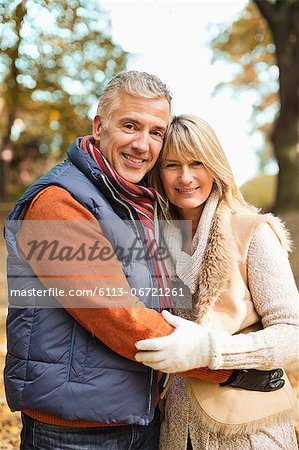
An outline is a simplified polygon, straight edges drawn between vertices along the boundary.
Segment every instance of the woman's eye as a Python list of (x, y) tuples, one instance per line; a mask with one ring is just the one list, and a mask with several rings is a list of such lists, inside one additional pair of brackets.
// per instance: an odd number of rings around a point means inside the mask
[(178, 165), (174, 163), (168, 163), (170, 164), (166, 164), (165, 167), (168, 168), (174, 168), (178, 167)]
[(192, 164), (195, 166), (200, 166), (204, 164), (200, 161), (194, 161)]

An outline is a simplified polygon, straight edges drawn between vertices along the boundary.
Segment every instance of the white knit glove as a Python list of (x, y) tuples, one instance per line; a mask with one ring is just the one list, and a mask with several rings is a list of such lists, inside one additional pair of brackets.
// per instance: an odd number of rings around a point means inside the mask
[(212, 332), (195, 323), (173, 315), (167, 311), (163, 311), (162, 315), (167, 322), (176, 328), (174, 332), (168, 336), (157, 338), (141, 340), (135, 344), (137, 349), (142, 351), (137, 352), (135, 356), (136, 360), (154, 369), (167, 373), (174, 373), (181, 372), (197, 368), (209, 366), (212, 362), (215, 356), (215, 351), (212, 346), (213, 341), (211, 333)]

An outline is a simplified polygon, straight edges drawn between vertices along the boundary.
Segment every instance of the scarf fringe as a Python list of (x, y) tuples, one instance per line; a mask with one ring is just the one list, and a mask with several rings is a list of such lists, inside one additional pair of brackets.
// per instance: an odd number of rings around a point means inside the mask
[(97, 178), (99, 188), (104, 186), (110, 197), (112, 196), (114, 203), (117, 203), (125, 209), (131, 219), (129, 221), (137, 236), (146, 246), (151, 258), (151, 263), (153, 270), (152, 277), (155, 278), (156, 284), (159, 289), (160, 312), (166, 308), (172, 308), (172, 296), (166, 294), (172, 291), (171, 281), (168, 274), (161, 254), (161, 250), (156, 240), (155, 234), (154, 215), (154, 202), (156, 198), (156, 193), (154, 189), (130, 182), (121, 177), (115, 169), (96, 146), (96, 143), (92, 136), (86, 136), (81, 139), (80, 145), (81, 149), (87, 153), (94, 161), (101, 170), (101, 177)]

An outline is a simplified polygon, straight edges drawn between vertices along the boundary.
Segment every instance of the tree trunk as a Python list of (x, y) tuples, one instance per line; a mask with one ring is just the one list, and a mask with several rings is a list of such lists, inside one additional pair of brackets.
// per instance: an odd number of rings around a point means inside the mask
[(11, 132), (11, 128), (14, 122), (15, 118), (15, 112), (11, 112), (9, 115), (6, 127), (6, 131), (2, 141), (2, 148), (0, 152), (0, 201), (7, 201), (7, 181), (8, 177), (9, 165), (10, 161), (7, 161), (2, 152), (6, 150), (12, 150), (12, 145), (10, 136)]
[(6, 52), (11, 61), (10, 71), (6, 78), (5, 106), (7, 113), (7, 122), (0, 150), (0, 201), (5, 201), (7, 198), (7, 181), (8, 177), (9, 163), (2, 159), (1, 154), (3, 150), (8, 149), (13, 150), (12, 142), (10, 137), (11, 133), (11, 129), (17, 116), (17, 110), (19, 103), (19, 94), (20, 96), (19, 86), (17, 79), (19, 72), (16, 63), (19, 56), (19, 47), (21, 40), (21, 27), (24, 19), (25, 11), (24, 6), (27, 0), (22, 0), (22, 2), (16, 7), (15, 18), (16, 25), (15, 29), (17, 36), (17, 44)]
[(299, 0), (285, 1), (278, 1), (274, 4), (264, 0), (254, 0), (261, 13), (267, 21), (273, 36), (273, 39), (276, 49), (277, 64), (279, 69), (279, 81), (280, 111), (274, 126), (274, 130), (272, 136), (272, 141), (279, 168), (278, 183), (275, 210), (279, 212), (289, 210), (299, 210), (299, 75)]

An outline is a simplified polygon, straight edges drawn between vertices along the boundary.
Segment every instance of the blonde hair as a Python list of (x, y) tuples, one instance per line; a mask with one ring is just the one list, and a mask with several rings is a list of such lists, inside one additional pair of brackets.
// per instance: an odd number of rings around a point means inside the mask
[(146, 73), (148, 72), (130, 71), (122, 72), (112, 78), (105, 88), (99, 102), (97, 110), (97, 114), (101, 116), (103, 124), (109, 119), (113, 107), (118, 100), (120, 93), (123, 92), (136, 96), (147, 98), (166, 98), (169, 104), (170, 110), (171, 108), (172, 95), (167, 87), (157, 76)]
[(162, 150), (157, 163), (149, 175), (149, 180), (152, 187), (154, 187), (158, 194), (158, 215), (160, 219), (170, 220), (179, 218), (177, 207), (168, 203), (164, 189), (160, 177), (160, 163), (171, 154), (171, 159), (176, 159), (182, 161), (189, 161), (194, 160), (201, 161), (214, 179), (214, 188), (218, 189), (221, 199), (224, 200), (233, 211), (247, 210), (254, 211), (258, 209), (246, 202), (236, 184), (230, 165), (219, 141), (215, 133), (209, 124), (201, 118), (191, 115), (182, 115), (178, 116), (174, 116), (167, 130)]

